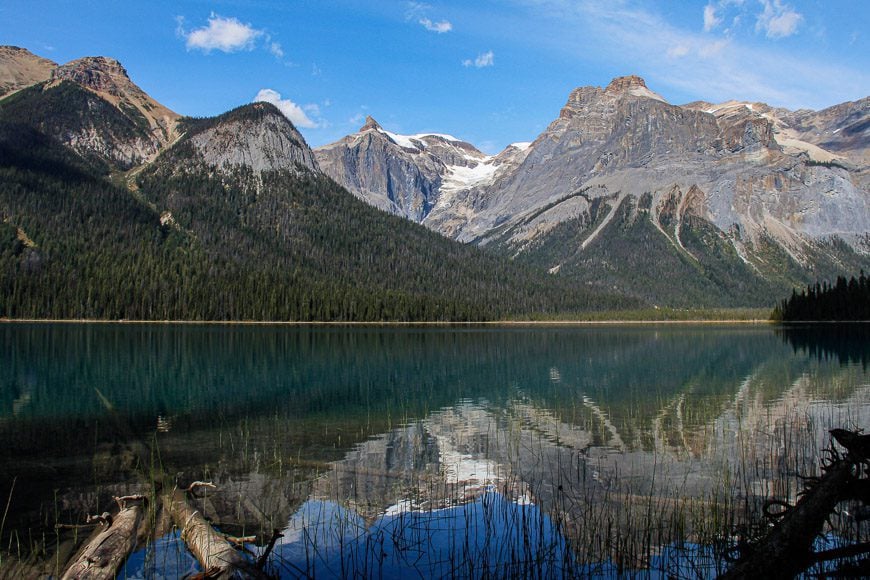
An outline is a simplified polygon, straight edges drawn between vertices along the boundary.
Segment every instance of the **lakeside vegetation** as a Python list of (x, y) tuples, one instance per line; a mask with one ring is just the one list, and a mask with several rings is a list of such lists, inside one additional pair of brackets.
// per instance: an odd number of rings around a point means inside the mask
[(843, 276), (839, 276), (834, 284), (824, 281), (808, 287), (799, 293), (794, 289), (790, 298), (784, 300), (776, 306), (771, 316), (772, 320), (785, 322), (802, 321), (870, 321), (870, 280), (862, 270), (857, 278), (853, 276), (848, 280)]

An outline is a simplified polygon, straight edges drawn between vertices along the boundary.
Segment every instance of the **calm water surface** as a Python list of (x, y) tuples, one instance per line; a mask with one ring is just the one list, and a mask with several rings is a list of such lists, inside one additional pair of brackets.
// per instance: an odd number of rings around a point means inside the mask
[[(286, 576), (499, 575), (610, 575), (633, 570), (682, 576), (711, 575), (723, 561), (697, 547), (741, 521), (757, 502), (769, 496), (792, 497), (798, 488), (797, 474), (814, 473), (830, 427), (870, 427), (870, 341), (865, 327), (813, 327), (786, 332), (765, 326), (643, 326), (496, 328), (415, 328), (2, 324), (0, 336), (0, 502), (7, 507), (0, 530), (0, 573), (14, 559), (37, 561), (49, 569), (72, 551), (77, 531), (67, 527), (109, 507), (112, 497), (148, 491), (158, 474), (184, 485), (197, 479), (218, 485), (197, 507), (225, 532), (258, 537), (248, 548), (257, 553), (276, 528), (284, 534), (272, 554), (272, 570)], [(158, 520), (151, 541), (130, 560), (124, 574), (133, 577), (178, 577), (196, 568), (167, 524)], [(688, 567), (687, 550), (707, 568)]]

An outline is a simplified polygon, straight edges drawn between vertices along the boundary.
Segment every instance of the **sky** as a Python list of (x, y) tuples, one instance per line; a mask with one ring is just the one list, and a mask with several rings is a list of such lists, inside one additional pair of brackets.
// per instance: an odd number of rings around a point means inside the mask
[(716, 103), (736, 99), (787, 107), (819, 109), (870, 95), (870, 0), (459, 0), (422, 2), (395, 0), (174, 0), (3, 0), (0, 4), (0, 44), (18, 45), (61, 64), (85, 56), (110, 56), (122, 62), (133, 81), (160, 102), (184, 116), (212, 116), (258, 99), (273, 102), (292, 120), (312, 147), (327, 144), (359, 129), (369, 114), (388, 130), (405, 134), (430, 132), (451, 134), (494, 154), (512, 142), (531, 141), (558, 115), (571, 90), (580, 86), (606, 86), (613, 77), (635, 74), (645, 78), (648, 87), (676, 105), (700, 99)]

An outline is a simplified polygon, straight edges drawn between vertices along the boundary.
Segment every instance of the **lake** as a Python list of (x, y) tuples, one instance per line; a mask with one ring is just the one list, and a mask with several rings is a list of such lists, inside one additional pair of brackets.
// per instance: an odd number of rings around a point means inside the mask
[[(188, 484), (199, 479), (217, 485), (195, 500), (198, 509), (225, 533), (248, 537), (248, 550), (258, 555), (276, 529), (282, 533), (270, 555), (270, 570), (284, 577), (421, 576), (611, 576), (623, 573), (709, 577), (728, 566), (728, 542), (758, 519), (762, 500), (772, 496), (793, 501), (802, 485), (799, 475), (815, 475), (832, 427), (870, 427), (870, 336), (865, 326), (809, 326), (786, 330), (765, 325), (673, 325), (389, 327), (3, 323), (0, 332), (0, 506), (5, 507), (0, 532), (0, 572), (21, 569), (59, 572), (77, 542), (90, 533), (85, 518), (111, 509), (113, 495), (153, 494), (154, 481)], [(178, 577), (197, 568), (164, 517), (152, 508), (152, 528), (121, 574), (128, 577)]]

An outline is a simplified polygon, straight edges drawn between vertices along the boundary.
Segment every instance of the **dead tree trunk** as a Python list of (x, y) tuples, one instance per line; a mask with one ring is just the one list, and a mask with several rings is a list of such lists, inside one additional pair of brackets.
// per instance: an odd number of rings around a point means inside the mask
[(113, 517), (106, 517), (101, 525), (103, 529), (86, 545), (62, 576), (62, 580), (85, 579), (113, 579), (137, 543), (137, 531), (142, 517), (144, 500), (144, 496), (130, 496), (122, 498), (115, 498), (121, 510)]
[(747, 578), (792, 578), (812, 564), (812, 544), (822, 529), (827, 518), (850, 489), (854, 464), (847, 460), (841, 460), (831, 465), (815, 486), (806, 493), (796, 505), (788, 510), (777, 525), (755, 545), (751, 547), (749, 553), (737, 561), (733, 567), (720, 577), (724, 579)]
[(188, 502), (186, 493), (182, 490), (176, 488), (168, 499), (168, 503), (173, 521), (180, 530), (182, 539), (197, 559), (209, 578), (229, 578), (235, 576), (248, 577), (247, 570), (249, 565), (237, 550), (232, 547), (230, 543), (207, 522), (200, 512), (194, 509)]

